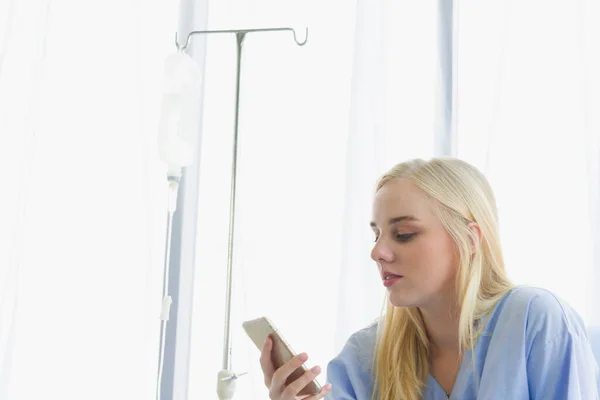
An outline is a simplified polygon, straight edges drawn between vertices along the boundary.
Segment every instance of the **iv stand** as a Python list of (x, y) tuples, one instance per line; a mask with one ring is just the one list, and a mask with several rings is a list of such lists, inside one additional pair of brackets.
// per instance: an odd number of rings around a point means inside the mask
[(297, 38), (296, 31), (292, 28), (265, 28), (261, 29), (227, 30), (197, 31), (193, 31), (188, 34), (184, 46), (179, 45), (177, 32), (175, 42), (178, 50), (185, 51), (189, 45), (192, 36), (196, 34), (231, 33), (236, 34), (237, 54), (236, 87), (233, 156), (231, 176), (229, 229), (228, 248), (227, 282), (226, 295), (226, 310), (224, 334), (224, 340), (222, 364), (222, 370), (218, 372), (217, 391), (220, 400), (229, 400), (233, 398), (237, 379), (246, 373), (237, 374), (232, 371), (231, 360), (231, 331), (230, 327), (231, 309), (232, 285), (233, 255), (235, 212), (238, 147), (238, 130), (240, 83), (241, 75), (241, 64), (243, 45), (246, 34), (258, 32), (292, 31), (295, 43), (300, 47), (306, 44), (308, 37), (308, 28), (305, 29), (305, 36), (304, 41), (300, 42)]

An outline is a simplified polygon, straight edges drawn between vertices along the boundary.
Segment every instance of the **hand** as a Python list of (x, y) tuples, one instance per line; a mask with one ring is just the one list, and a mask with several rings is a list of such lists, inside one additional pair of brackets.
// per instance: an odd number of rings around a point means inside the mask
[(271, 354), (273, 342), (269, 336), (265, 342), (263, 349), (261, 353), (260, 362), (264, 377), (265, 386), (269, 389), (269, 396), (271, 400), (316, 400), (321, 399), (332, 389), (330, 384), (325, 385), (319, 394), (302, 397), (297, 394), (308, 384), (320, 374), (321, 370), (319, 366), (314, 367), (306, 372), (298, 379), (286, 386), (286, 381), (290, 375), (308, 359), (308, 355), (302, 353), (294, 357), (275, 371), (272, 361)]

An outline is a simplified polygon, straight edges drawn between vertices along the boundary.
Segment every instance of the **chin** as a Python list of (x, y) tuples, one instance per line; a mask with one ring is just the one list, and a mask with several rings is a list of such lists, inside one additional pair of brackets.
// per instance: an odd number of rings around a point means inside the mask
[(418, 307), (421, 302), (417, 296), (409, 294), (405, 292), (393, 292), (393, 291), (388, 294), (389, 302), (395, 307)]

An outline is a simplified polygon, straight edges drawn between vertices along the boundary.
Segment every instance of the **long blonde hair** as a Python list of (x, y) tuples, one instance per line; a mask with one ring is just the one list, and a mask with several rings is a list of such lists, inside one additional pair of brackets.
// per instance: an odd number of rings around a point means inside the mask
[[(476, 326), (477, 321), (490, 312), (501, 297), (513, 287), (506, 275), (499, 237), (496, 203), (491, 187), (483, 174), (470, 164), (457, 159), (443, 157), (426, 161), (417, 159), (398, 164), (380, 178), (376, 187), (376, 192), (393, 179), (404, 178), (414, 183), (432, 199), (441, 222), (456, 244), (460, 255), (456, 281), (456, 293), (460, 310), (459, 327), (459, 349), (463, 355), (466, 349), (473, 349), (480, 331)], [(395, 307), (389, 302), (378, 328), (377, 345), (374, 357), (376, 389), (373, 394), (373, 400), (417, 400), (422, 398), (423, 391), (429, 372), (429, 342), (422, 317), (418, 309), (409, 307)], [(482, 236), (479, 242), (468, 225), (472, 221), (479, 225)], [(478, 243), (478, 250), (471, 256), (471, 243)]]

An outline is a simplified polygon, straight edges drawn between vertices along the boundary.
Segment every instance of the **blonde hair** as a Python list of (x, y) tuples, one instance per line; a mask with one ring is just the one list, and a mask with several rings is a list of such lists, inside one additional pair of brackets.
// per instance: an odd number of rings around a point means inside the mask
[[(400, 178), (408, 179), (419, 187), (433, 200), (434, 207), (443, 225), (456, 244), (459, 254), (459, 262), (456, 279), (456, 296), (460, 312), (458, 337), (461, 355), (467, 349), (473, 349), (480, 332), (476, 325), (481, 318), (491, 311), (500, 298), (513, 287), (506, 275), (499, 237), (496, 203), (491, 187), (483, 174), (470, 164), (454, 158), (435, 158), (427, 161), (416, 159), (398, 164), (380, 178), (376, 187), (376, 192), (392, 180)], [(375, 382), (374, 400), (417, 400), (422, 398), (423, 391), (429, 372), (429, 342), (419, 308), (405, 307), (394, 307), (389, 301), (378, 328), (376, 350), (374, 354)], [(472, 221), (479, 225), (482, 236), (479, 242), (468, 225)], [(472, 255), (471, 243), (478, 243), (477, 251)]]

